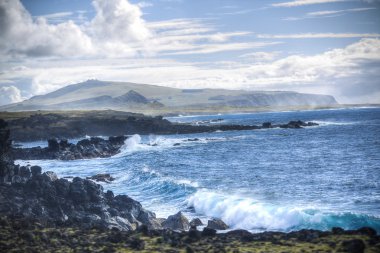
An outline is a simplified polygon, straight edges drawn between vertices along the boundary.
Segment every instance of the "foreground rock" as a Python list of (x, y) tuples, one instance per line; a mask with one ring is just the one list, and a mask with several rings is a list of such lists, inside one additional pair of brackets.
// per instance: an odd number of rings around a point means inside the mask
[(44, 148), (39, 147), (27, 148), (12, 148), (12, 157), (15, 159), (29, 160), (42, 159), (56, 159), (63, 160), (86, 159), (101, 157), (101, 158), (108, 157), (112, 156), (120, 152), (120, 148), (124, 145), (124, 141), (129, 137), (121, 136), (115, 137), (110, 137), (106, 140), (102, 138), (97, 137), (93, 137), (86, 139), (81, 140), (76, 144), (70, 143), (66, 140), (59, 141), (55, 139), (48, 139), (48, 147)]
[(177, 213), (177, 214), (169, 216), (168, 217), (162, 224), (164, 228), (169, 228), (175, 230), (189, 230), (190, 226), (190, 224), (187, 218), (180, 212)]
[(380, 236), (365, 233), (361, 230), (341, 231), (337, 234), (330, 231), (323, 232), (314, 230), (303, 230), (291, 233), (269, 232), (254, 234), (244, 230), (236, 230), (225, 233), (216, 233), (213, 229), (206, 228), (202, 231), (192, 230), (185, 232), (178, 232), (170, 230), (148, 230), (143, 226), (135, 231), (121, 231), (95, 228), (91, 229), (80, 229), (76, 227), (46, 227), (33, 220), (0, 218), (0, 252), (141, 252), (262, 252), (350, 252), (354, 253), (373, 252), (379, 252), (380, 246)]
[(195, 218), (190, 221), (190, 226), (192, 227), (196, 227), (204, 225), (202, 221), (198, 218)]
[[(32, 219), (37, 221), (45, 226), (76, 226), (84, 228), (90, 228), (94, 227), (105, 228), (116, 228), (120, 230), (133, 230), (144, 224), (149, 225), (154, 223), (161, 224), (161, 222), (156, 222), (156, 217), (154, 213), (144, 209), (140, 203), (125, 195), (114, 196), (112, 191), (104, 192), (102, 186), (90, 180), (82, 179), (78, 177), (73, 178), (72, 182), (65, 179), (59, 179), (55, 173), (50, 171), (42, 173), (41, 167), (37, 166), (28, 167), (15, 165), (9, 155), (10, 148), (9, 135), (9, 131), (5, 122), (0, 119), (0, 149), (1, 153), (0, 162), (1, 166), (0, 171), (0, 216), (12, 218)], [(49, 142), (49, 149), (54, 150), (60, 150), (61, 143)]]
[(225, 230), (229, 228), (230, 227), (226, 224), (220, 219), (215, 219), (215, 218), (213, 219), (208, 221), (207, 228), (218, 230)]
[[(155, 214), (144, 209), (139, 202), (125, 195), (114, 196), (111, 191), (103, 192), (102, 186), (90, 180), (82, 179), (78, 177), (73, 178), (72, 182), (65, 179), (58, 179), (55, 173), (50, 171), (40, 174), (36, 173), (33, 175), (23, 176), (19, 173), (14, 175), (10, 184), (0, 184), (0, 215), (11, 217), (33, 218), (42, 224), (53, 226), (65, 226), (69, 225), (87, 228), (95, 227), (112, 228), (117, 228), (120, 230), (133, 230), (143, 224), (147, 224), (156, 218)], [(21, 167), (24, 172), (30, 169)]]

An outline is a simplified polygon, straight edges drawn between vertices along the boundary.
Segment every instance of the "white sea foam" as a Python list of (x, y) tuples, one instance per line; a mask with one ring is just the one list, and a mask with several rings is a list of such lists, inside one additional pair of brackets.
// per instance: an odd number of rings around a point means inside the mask
[(135, 152), (157, 150), (161, 150), (170, 148), (174, 148), (184, 146), (188, 146), (198, 144), (206, 144), (211, 142), (215, 142), (228, 141), (242, 139), (246, 138), (248, 136), (223, 137), (196, 138), (166, 138), (162, 136), (158, 136), (154, 135), (149, 136), (148, 140), (143, 141), (142, 137), (137, 134), (127, 138), (124, 145), (120, 149), (120, 153), (113, 157), (121, 157), (127, 154), (130, 154)]
[(323, 121), (313, 120), (313, 122), (318, 123), (318, 124), (323, 126), (330, 125), (352, 125), (357, 123), (355, 122), (341, 122), (327, 121)]
[(308, 214), (303, 208), (279, 206), (270, 205), (261, 203), (249, 198), (244, 198), (237, 196), (227, 196), (213, 192), (203, 191), (198, 191), (188, 199), (188, 206), (194, 207), (194, 208), (197, 213), (211, 217), (215, 217), (220, 218), (233, 228), (239, 228), (251, 230), (259, 229), (274, 230), (287, 230), (298, 226), (302, 224), (311, 223), (317, 223), (321, 221), (323, 215), (320, 213)]
[(127, 154), (139, 151), (144, 151), (149, 149), (149, 146), (141, 143), (141, 136), (137, 134), (135, 134), (126, 139), (124, 144), (120, 149), (120, 153), (114, 156), (115, 157), (119, 157), (124, 155)]
[(161, 181), (165, 181), (173, 183), (179, 185), (188, 186), (196, 188), (200, 185), (196, 182), (186, 179), (177, 178), (169, 176), (165, 176), (161, 174), (155, 170), (150, 168), (146, 165), (145, 164), (141, 170), (142, 172), (147, 173), (154, 176), (158, 177)]

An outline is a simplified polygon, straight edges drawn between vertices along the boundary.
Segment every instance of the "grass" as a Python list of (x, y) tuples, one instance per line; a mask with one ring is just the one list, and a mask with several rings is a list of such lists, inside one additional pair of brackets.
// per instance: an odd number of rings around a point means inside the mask
[[(73, 227), (55, 228), (45, 228), (38, 223), (26, 224), (19, 221), (10, 221), (4, 218), (0, 218), (0, 252), (118, 252), (184, 252), (188, 253), (193, 252), (360, 252), (371, 253), (380, 252), (380, 241), (379, 236), (372, 236), (365, 234), (344, 232), (340, 234), (329, 233), (307, 240), (303, 240), (297, 237), (289, 237), (289, 234), (281, 233), (274, 234), (266, 238), (245, 240), (241, 237), (228, 236), (224, 234), (218, 234), (214, 236), (201, 236), (195, 237), (185, 232), (174, 232), (170, 231), (162, 232), (124, 232), (102, 229), (93, 229), (85, 230)], [(353, 248), (348, 248), (344, 245), (355, 239), (365, 244), (364, 252)]]

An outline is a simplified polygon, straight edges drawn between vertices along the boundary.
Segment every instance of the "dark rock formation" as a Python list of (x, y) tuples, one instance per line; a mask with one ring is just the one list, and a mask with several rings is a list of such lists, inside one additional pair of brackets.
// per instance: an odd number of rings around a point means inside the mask
[(206, 228), (201, 232), (192, 228), (187, 232), (183, 231), (161, 230), (148, 230), (146, 226), (142, 226), (135, 231), (122, 231), (97, 228), (89, 229), (81, 229), (77, 227), (44, 227), (39, 223), (33, 220), (15, 219), (0, 217), (0, 252), (121, 252), (136, 252), (140, 251), (147, 252), (263, 252), (379, 252), (380, 237), (359, 234), (358, 230), (350, 231), (343, 230), (342, 235), (336, 235), (328, 231), (321, 233), (321, 237), (315, 239), (307, 243), (299, 238), (304, 238), (308, 230), (293, 232), (291, 238), (288, 233), (268, 232), (252, 234), (244, 230), (237, 230), (224, 233), (216, 233), (216, 230)]
[(30, 160), (39, 159), (54, 159), (65, 160), (84, 159), (100, 157), (109, 157), (118, 153), (123, 144), (127, 137), (123, 136), (119, 136), (115, 137), (111, 137), (107, 140), (97, 137), (93, 137), (89, 139), (84, 139), (75, 144), (70, 143), (66, 140), (48, 139), (48, 147), (44, 148), (39, 147), (27, 148), (14, 148), (12, 151), (12, 155), (14, 159)]
[[(76, 177), (71, 182), (65, 179), (59, 179), (55, 173), (50, 171), (42, 173), (41, 167), (37, 166), (28, 167), (15, 165), (9, 154), (10, 148), (9, 135), (9, 131), (5, 122), (0, 120), (0, 148), (1, 154), (0, 167), (0, 216), (8, 217), (11, 219), (33, 219), (46, 226), (76, 226), (86, 228), (98, 227), (103, 228), (116, 228), (120, 230), (133, 230), (142, 224), (161, 224), (161, 221), (156, 221), (155, 214), (144, 209), (140, 203), (125, 195), (114, 196), (112, 191), (104, 192), (102, 186), (93, 182), (93, 181)], [(57, 152), (71, 145), (64, 141), (58, 142), (54, 140), (50, 140), (48, 149)], [(123, 138), (110, 138), (109, 142), (113, 143), (118, 143), (122, 142)], [(94, 139), (90, 143), (102, 142), (104, 140)], [(161, 228), (157, 225), (156, 228)]]
[(155, 214), (144, 209), (140, 203), (125, 195), (119, 195), (114, 197), (112, 192), (104, 193), (102, 186), (91, 181), (75, 177), (71, 182), (65, 179), (59, 179), (54, 172), (47, 171), (42, 174), (29, 175), (29, 177), (13, 176), (11, 184), (4, 184), (0, 185), (0, 214), (4, 216), (30, 218), (37, 219), (41, 224), (60, 225), (71, 225), (90, 228), (95, 226), (107, 228), (115, 227), (121, 230), (133, 230), (143, 224), (148, 224), (155, 221)]
[[(272, 127), (295, 128), (316, 125), (316, 123), (307, 123), (300, 121), (293, 121), (286, 124), (282, 124), (272, 125), (268, 122), (261, 126), (249, 125), (233, 125), (211, 124), (202, 124), (198, 125), (174, 123), (162, 118), (161, 116), (151, 117), (140, 114), (112, 111), (91, 111), (72, 114), (64, 113), (31, 114), (23, 113), (17, 116), (10, 113), (8, 122), (11, 129), (11, 139), (17, 141), (25, 141), (44, 140), (56, 138), (62, 139), (75, 138), (79, 138), (86, 135), (93, 136), (116, 136), (132, 134), (182, 134), (208, 132), (213, 132), (219, 130), (225, 131), (234, 130), (252, 130), (266, 128), (270, 125)], [(217, 122), (221, 121), (217, 118)]]
[(366, 247), (365, 243), (360, 239), (351, 239), (353, 240), (349, 240), (343, 241), (340, 249), (341, 251), (351, 253), (363, 253)]
[(314, 122), (306, 122), (308, 123), (299, 120), (297, 121), (290, 121), (289, 123), (285, 124), (279, 125), (280, 128), (299, 128), (313, 126), (317, 126), (318, 124)]
[(229, 228), (230, 227), (226, 224), (220, 219), (217, 219), (215, 218), (211, 220), (208, 220), (207, 228), (218, 230), (225, 230)]
[[(64, 160), (85, 159), (101, 157), (109, 157), (119, 153), (120, 149), (128, 137), (124, 136), (117, 136), (115, 137), (111, 137), (107, 140), (97, 137), (92, 137), (89, 139), (83, 139), (76, 144), (70, 143), (64, 139), (59, 141), (54, 138), (48, 140), (48, 147), (46, 148), (37, 147), (29, 148), (12, 148), (12, 155), (14, 159), (30, 160), (39, 159), (55, 159)], [(262, 123), (262, 126), (248, 125), (221, 125), (215, 126), (203, 125), (195, 126), (183, 124), (171, 125), (171, 131), (177, 129), (179, 133), (210, 132), (220, 130), (226, 131), (233, 130), (247, 130), (273, 128), (284, 128), (299, 129), (304, 127), (315, 126), (319, 124), (312, 122), (304, 122), (299, 120), (297, 121), (291, 121), (286, 124), (277, 124), (273, 125), (269, 122)], [(185, 140), (189, 142), (199, 141), (199, 138), (190, 138)], [(179, 146), (181, 143), (176, 143), (172, 146)]]
[(163, 227), (165, 228), (169, 228), (175, 230), (189, 230), (190, 226), (190, 224), (187, 218), (180, 212), (177, 213), (177, 214), (169, 216), (168, 217), (162, 224)]
[(0, 183), (4, 182), (8, 182), (12, 181), (12, 177), (19, 172), (19, 167), (14, 165), (14, 164), (9, 152), (11, 149), (11, 142), (9, 139), (10, 135), (10, 131), (8, 128), (8, 124), (4, 120), (0, 119)]
[(108, 183), (116, 179), (114, 178), (109, 174), (107, 173), (103, 174), (97, 174), (93, 176), (85, 178), (88, 179), (93, 180), (99, 182), (106, 182)]
[(198, 218), (195, 218), (190, 221), (190, 226), (193, 227), (201, 226), (203, 225), (202, 221)]

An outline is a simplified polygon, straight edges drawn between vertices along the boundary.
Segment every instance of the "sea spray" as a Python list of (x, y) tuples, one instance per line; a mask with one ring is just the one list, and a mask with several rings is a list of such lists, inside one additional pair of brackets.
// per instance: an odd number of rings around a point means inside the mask
[(250, 198), (222, 194), (203, 190), (199, 190), (187, 200), (188, 206), (194, 208), (196, 213), (207, 216), (219, 218), (226, 222), (231, 227), (235, 229), (244, 229), (258, 231), (274, 230), (277, 231), (289, 231), (303, 229), (311, 229), (328, 230), (334, 227), (341, 227), (345, 229), (356, 229), (366, 226), (370, 226), (380, 232), (380, 218), (357, 214), (347, 213), (338, 213), (310, 207), (278, 206), (266, 203), (261, 203)]

